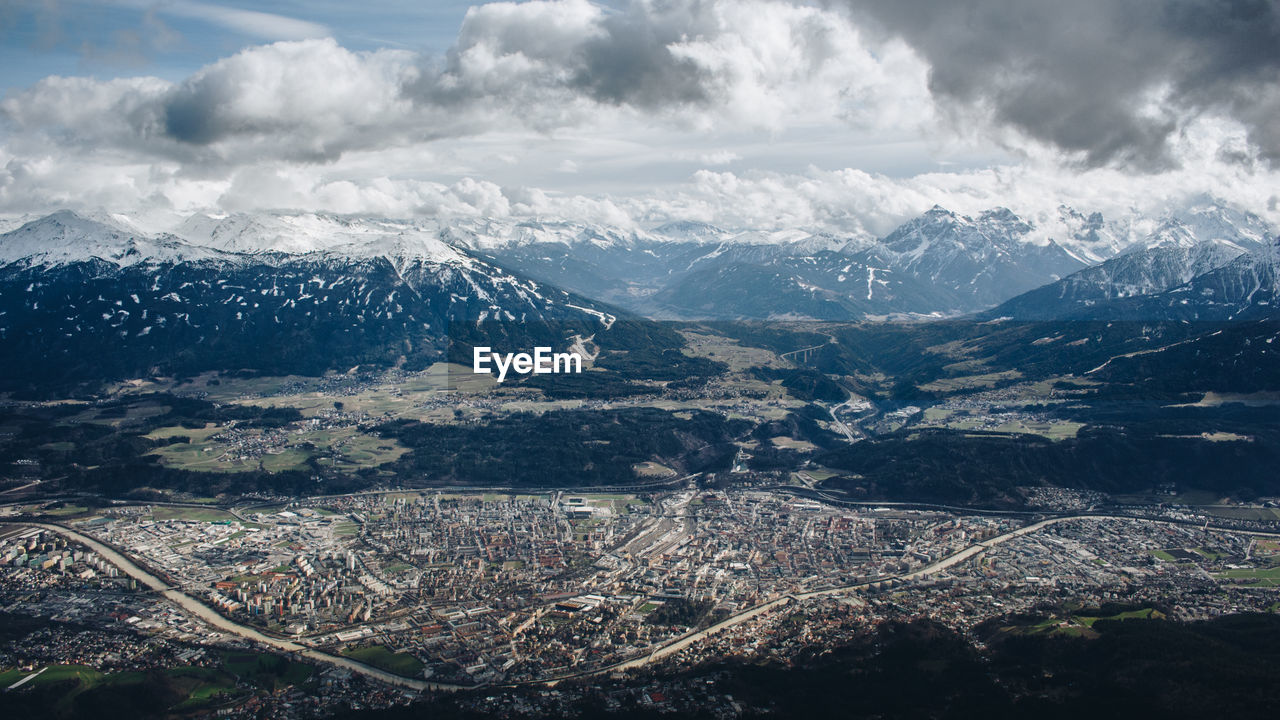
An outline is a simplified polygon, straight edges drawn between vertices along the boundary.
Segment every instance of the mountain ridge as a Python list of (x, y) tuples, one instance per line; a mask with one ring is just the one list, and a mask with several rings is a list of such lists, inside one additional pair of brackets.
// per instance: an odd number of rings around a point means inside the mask
[[(400, 269), (422, 263), (465, 269), (491, 278), (522, 276), (646, 316), (677, 319), (803, 319), (844, 321), (879, 318), (956, 316), (1006, 305), (1011, 314), (1053, 317), (1070, 314), (1072, 304), (1085, 307), (1125, 297), (1165, 292), (1274, 239), (1274, 232), (1256, 215), (1202, 197), (1182, 211), (1126, 225), (1061, 206), (1056, 217), (1037, 223), (1000, 206), (969, 217), (936, 205), (879, 239), (796, 228), (781, 230), (730, 230), (699, 221), (670, 221), (647, 230), (559, 220), (478, 218), (401, 220), (309, 213), (193, 214), (166, 233), (146, 234), (124, 215), (60, 210), (0, 235), (0, 266), (53, 266), (97, 259), (119, 267), (205, 261), (232, 265), (384, 258)], [(1139, 224), (1153, 229), (1135, 239)]]

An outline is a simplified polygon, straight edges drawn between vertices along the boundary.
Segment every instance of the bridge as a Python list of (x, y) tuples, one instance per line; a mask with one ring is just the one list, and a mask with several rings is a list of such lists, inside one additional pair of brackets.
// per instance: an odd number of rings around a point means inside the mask
[(807, 362), (813, 353), (834, 341), (829, 342), (780, 354), (780, 358), (789, 359), (798, 364), (800, 363)]

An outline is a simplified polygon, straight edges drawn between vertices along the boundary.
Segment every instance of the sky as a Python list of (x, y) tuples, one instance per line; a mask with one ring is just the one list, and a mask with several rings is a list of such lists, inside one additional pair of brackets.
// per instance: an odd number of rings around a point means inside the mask
[(677, 218), (731, 227), (804, 228), (877, 236), (937, 203), (967, 215), (1003, 205), (1034, 221), (1052, 218), (1062, 204), (1111, 217), (1164, 213), (1211, 196), (1280, 223), (1280, 3), (1263, 0), (569, 0), (490, 3), (293, 0), (248, 3), (187, 0), (0, 0), (0, 213), (41, 213), (64, 207), (126, 213), (163, 223), (196, 212), (300, 211), (399, 217), (466, 216), (533, 217), (645, 227)]

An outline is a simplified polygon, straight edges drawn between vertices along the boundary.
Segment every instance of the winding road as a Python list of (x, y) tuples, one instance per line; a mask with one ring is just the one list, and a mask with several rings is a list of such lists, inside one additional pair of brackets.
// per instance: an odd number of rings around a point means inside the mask
[(173, 588), (167, 583), (137, 565), (119, 552), (88, 536), (60, 525), (35, 522), (23, 522), (22, 524), (40, 528), (66, 536), (90, 548), (129, 575), (214, 628), (247, 639), (256, 643), (301, 656), (314, 661), (350, 670), (392, 685), (418, 690), (440, 690), (447, 691), (463, 689), (461, 686), (430, 682), (400, 676), (341, 656), (333, 655), (293, 642), (267, 635), (254, 628), (233, 622), (193, 597)]
[[(672, 656), (699, 641), (790, 602), (855, 592), (877, 583), (915, 580), (938, 573), (965, 562), (989, 549), (1057, 523), (1086, 518), (1119, 519), (1168, 524), (1182, 524), (1171, 521), (1118, 515), (1080, 514), (1048, 518), (976, 543), (910, 573), (888, 576), (837, 587), (780, 596), (741, 611), (705, 629), (688, 632), (638, 657), (602, 667), (521, 684), (534, 685), (553, 685), (566, 680), (596, 676), (640, 667)], [(452, 691), (471, 688), (404, 677), (340, 656), (330, 654), (297, 643), (267, 635), (254, 628), (233, 622), (193, 597), (173, 588), (117, 551), (90, 537), (60, 525), (23, 521), (23, 525), (37, 527), (67, 536), (91, 548), (126, 573), (215, 628), (260, 644), (301, 656), (313, 661), (347, 669), (392, 685), (422, 691)], [(1280, 537), (1280, 533), (1239, 530), (1206, 525), (1210, 529), (1263, 537)]]

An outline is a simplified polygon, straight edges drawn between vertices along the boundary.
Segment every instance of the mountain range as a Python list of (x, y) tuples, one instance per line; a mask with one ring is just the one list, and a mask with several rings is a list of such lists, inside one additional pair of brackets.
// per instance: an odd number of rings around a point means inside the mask
[[(524, 347), (538, 345), (562, 346), (609, 331), (616, 317), (597, 303), (516, 275), (427, 236), (382, 232), (369, 223), (350, 225), (317, 218), (325, 246), (290, 246), (299, 236), (314, 242), (321, 236), (295, 233), (297, 220), (230, 218), (207, 226), (201, 219), (182, 226), (209, 228), (208, 243), (198, 244), (175, 234), (147, 237), (110, 218), (89, 218), (62, 210), (0, 236), (0, 340), (10, 364), (3, 386), (17, 390), (58, 386), (95, 379), (194, 374), (205, 370), (249, 368), (280, 373), (318, 374), (368, 363), (420, 368), (447, 357), (462, 358), (461, 342), (484, 339)], [(245, 249), (250, 237), (264, 242)]]
[(422, 365), (456, 354), (450, 343), (568, 344), (609, 338), (620, 347), (634, 345), (632, 331), (678, 348), (678, 335), (640, 328), (646, 319), (854, 320), (974, 316), (1033, 320), (1114, 319), (1158, 320), (1245, 319), (1275, 315), (1280, 250), (1274, 230), (1254, 214), (1206, 200), (1166, 217), (1122, 224), (1063, 207), (1052, 221), (1035, 223), (999, 207), (970, 218), (937, 206), (880, 238), (805, 231), (734, 231), (687, 220), (644, 230), (565, 222), (480, 219), (409, 221), (305, 214), (195, 215), (164, 232), (146, 233), (124, 215), (55, 212), (0, 234), (0, 343), (17, 368), (6, 382), (11, 387), (32, 387), (85, 375), (127, 377), (241, 367), (310, 373), (366, 363)]

